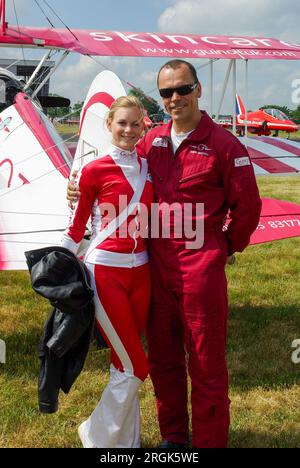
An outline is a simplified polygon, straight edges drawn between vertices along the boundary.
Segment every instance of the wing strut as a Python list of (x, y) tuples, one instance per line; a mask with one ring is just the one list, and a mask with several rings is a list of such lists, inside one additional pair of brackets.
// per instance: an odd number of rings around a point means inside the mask
[(69, 50), (66, 50), (58, 61), (48, 74), (35, 90), (33, 94), (32, 93), (32, 98), (33, 98), (37, 95), (39, 91), (43, 86), (50, 78), (54, 72), (55, 72), (58, 67), (67, 57), (69, 53)]
[(233, 71), (232, 77), (233, 95), (232, 97), (233, 101), (233, 122), (232, 131), (234, 136), (236, 136), (236, 59), (232, 59), (233, 63), (232, 73)]
[[(33, 73), (28, 81), (24, 87), (24, 91), (25, 91), (29, 88), (31, 84), (34, 80), (37, 75), (45, 62), (45, 61), (49, 59), (51, 54), (51, 50), (50, 50), (46, 52), (46, 53), (43, 57), (38, 65), (35, 69)], [(48, 80), (48, 77), (47, 78)]]
[(222, 90), (221, 95), (220, 101), (216, 117), (216, 122), (218, 122), (219, 118), (219, 116), (223, 102), (230, 74), (233, 63), (233, 59), (232, 58), (229, 62)]
[(213, 111), (213, 64), (214, 60), (212, 58), (209, 62), (209, 79), (210, 83), (209, 96), (209, 114), (212, 119)]
[(246, 59), (245, 62), (245, 93), (246, 97), (245, 106), (245, 145), (247, 149), (248, 143), (248, 59)]

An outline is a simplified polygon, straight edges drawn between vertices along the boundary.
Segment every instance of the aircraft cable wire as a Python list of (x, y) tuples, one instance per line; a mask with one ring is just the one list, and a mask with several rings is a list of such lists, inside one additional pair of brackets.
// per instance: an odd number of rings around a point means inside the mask
[[(36, 242), (30, 241), (32, 242), (26, 241), (10, 241), (4, 240), (6, 241), (0, 241), (0, 244), (19, 244), (26, 245), (24, 244), (31, 245), (36, 245), (51, 246), (54, 244), (52, 243), (46, 242), (48, 243), (42, 242)], [(58, 230), (54, 232), (62, 232), (66, 229), (58, 229)], [(13, 261), (1, 261), (1, 263), (10, 263)], [(46, 231), (40, 231), (36, 233), (48, 232)], [(19, 261), (18, 261), (19, 263), (21, 262)]]
[[(207, 67), (210, 63), (210, 61), (208, 62), (206, 63), (198, 66), (197, 68), (196, 66), (196, 70), (200, 70), (199, 69)], [(213, 62), (219, 61), (220, 60), (219, 58), (215, 58), (211, 60)]]
[(43, 0), (44, 2), (47, 6), (53, 13), (61, 22), (68, 30), (74, 37), (78, 42), (78, 38), (76, 36), (63, 20), (62, 20), (52, 7), (48, 3), (46, 0)]
[(64, 115), (65, 116), (55, 118), (55, 122), (57, 123), (76, 113), (81, 112), (83, 105), (79, 107), (75, 110), (69, 113)]
[[(37, 177), (30, 180), (30, 184), (31, 184), (53, 173), (66, 166), (68, 164), (66, 163), (63, 164), (45, 173), (40, 175)], [(5, 196), (23, 187), (23, 185), (20, 185), (20, 186), (13, 188), (2, 194), (0, 194), (0, 199)], [(83, 158), (88, 155), (93, 154), (95, 154), (95, 150), (91, 150), (83, 155), (81, 155), (77, 158), (74, 158), (73, 162), (74, 161)]]
[[(106, 65), (105, 65), (95, 58), (94, 56), (87, 54), (87, 55), (90, 59), (94, 61), (99, 65), (105, 70), (108, 70), (113, 72), (114, 74), (115, 72), (113, 70)], [(120, 80), (122, 82), (128, 86), (128, 81), (121, 77), (118, 72), (118, 77)], [(144, 92), (140, 93), (145, 97), (146, 94), (150, 94), (155, 91), (157, 91), (157, 88), (152, 89), (152, 90), (145, 93)], [(152, 98), (150, 99), (149, 100), (150, 103)]]
[[(46, 148), (39, 152), (29, 156), (22, 160), (15, 163), (14, 162), (14, 167), (18, 166), (18, 165), (28, 161), (44, 153), (53, 148), (59, 147), (59, 144), (55, 144)], [(74, 135), (72, 135), (72, 136), (62, 141), (61, 143), (66, 143), (74, 138)], [(0, 174), (6, 172), (7, 169), (0, 169)], [(1, 194), (0, 197), (1, 199)]]
[[(66, 228), (62, 228), (47, 230), (26, 231), (22, 232), (14, 232), (0, 233), (0, 236), (13, 235), (21, 235), (32, 234), (58, 232), (64, 232)], [(32, 242), (26, 241), (6, 241), (8, 240), (2, 241), (0, 239), (0, 243), (9, 243), (36, 244), (45, 244), (43, 243), (30, 241)], [(279, 216), (281, 216), (277, 214), (273, 214), (269, 215), (261, 215), (260, 218), (275, 218)], [(299, 216), (299, 212), (297, 213), (285, 213), (282, 215), (287, 216)], [(231, 218), (226, 216), (226, 220), (230, 220)], [(29, 213), (30, 214), (35, 214), (40, 215), (40, 213)], [(64, 217), (66, 216), (64, 215), (58, 215)], [(10, 212), (14, 215), (16, 213)], [(3, 212), (1, 211), (0, 211), (1, 214)], [(27, 214), (27, 213), (23, 213), (23, 214)]]
[[(29, 234), (46, 233), (57, 232), (61, 232), (65, 231), (65, 228), (57, 228), (59, 229), (43, 230), (30, 231), (18, 232), (14, 232), (0, 233), (0, 236), (11, 235), (22, 235)], [(37, 242), (30, 241), (32, 242), (14, 241), (6, 241), (4, 242), (13, 243), (33, 243), (35, 244)], [(0, 241), (0, 243), (3, 242), (5, 241)]]
[[(32, 83), (31, 83), (30, 87), (32, 90), (32, 86), (36, 84), (37, 85), (42, 82), (42, 80), (46, 77), (49, 72), (49, 68), (45, 67), (44, 66), (45, 70), (42, 73), (37, 75)], [(50, 56), (49, 55), (49, 60), (53, 58), (59, 51), (58, 50), (54, 50)], [(38, 96), (37, 97), (38, 99)]]
[(55, 27), (53, 23), (51, 22), (49, 18), (45, 12), (42, 8), (38, 1), (39, 0), (34, 0), (36, 4), (42, 12), (46, 19), (49, 23), (51, 26), (51, 27), (55, 29)]
[[(145, 92), (144, 94), (153, 94), (151, 93), (157, 92), (157, 87), (155, 87), (150, 90)], [(206, 67), (209, 65), (209, 61), (208, 63), (203, 64), (198, 67), (196, 67), (196, 70), (200, 70), (198, 69)], [(216, 62), (220, 60), (221, 59), (215, 58), (211, 60), (214, 62)], [(124, 81), (126, 80), (121, 80)], [(127, 81), (126, 83), (128, 84)]]
[[(30, 183), (31, 184), (44, 177), (51, 174), (56, 171), (66, 166), (68, 162), (66, 162), (60, 166), (49, 171), (31, 180)], [(23, 187), (23, 185), (19, 186), (11, 189), (4, 193), (0, 194), (0, 199), (5, 196)], [(73, 162), (95, 152), (93, 149), (92, 151), (73, 159)], [(275, 159), (279, 159), (290, 158), (299, 159), (299, 157), (295, 156), (280, 156), (282, 157), (278, 157)], [(298, 174), (300, 171), (296, 169), (294, 174)], [(263, 158), (263, 157), (259, 160), (269, 159), (269, 157)], [(34, 156), (30, 156), (27, 160), (31, 159)], [(38, 154), (40, 154), (45, 151), (43, 151)], [(1, 171), (4, 172), (5, 170)]]
[[(87, 54), (87, 58), (88, 57), (103, 68), (104, 70), (108, 70), (113, 72), (114, 73), (115, 73), (112, 69), (98, 60), (93, 56), (89, 54)], [(127, 80), (126, 80), (121, 76), (118, 73), (118, 79), (119, 77), (120, 81), (127, 85)]]
[[(269, 218), (281, 216), (299, 216), (299, 212), (295, 212), (297, 213), (288, 213), (274, 214), (260, 215), (260, 218)], [(231, 218), (227, 216), (225, 220), (226, 220), (226, 221), (231, 219)], [(273, 200), (275, 200), (274, 198)]]
[[(17, 25), (19, 35), (21, 35), (20, 31), (19, 20), (18, 22), (18, 17), (15, 4), (15, 0), (13, 0), (13, 3), (14, 9)], [(21, 48), (23, 59), (25, 63), (26, 66), (26, 61), (25, 56), (24, 49), (21, 45)]]
[(16, 65), (20, 62), (21, 62), (22, 59), (18, 59), (6, 67), (5, 68), (6, 70), (10, 70), (8, 69)]
[[(25, 215), (40, 216), (44, 216), (51, 217), (49, 216), (58, 217), (65, 217), (65, 215), (64, 214), (48, 213), (42, 212), (44, 213), (34, 212), (18, 212), (12, 211), (0, 210), (0, 213), (3, 214), (8, 214), (21, 215)], [(1, 236), (3, 234), (1, 233), (0, 233)]]
[[(32, 82), (30, 87), (35, 84), (38, 85), (45, 77), (49, 72), (50, 71), (46, 68), (40, 75), (37, 75), (33, 82)], [(54, 57), (55, 54), (59, 52), (56, 49), (53, 54), (49, 56), (49, 60)]]

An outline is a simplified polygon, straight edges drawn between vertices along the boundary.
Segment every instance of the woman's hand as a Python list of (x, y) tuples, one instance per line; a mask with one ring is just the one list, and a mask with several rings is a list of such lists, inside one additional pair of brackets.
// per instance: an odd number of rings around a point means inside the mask
[(79, 188), (77, 182), (77, 176), (78, 172), (77, 170), (72, 172), (71, 177), (70, 175), (69, 180), (67, 188), (67, 197), (66, 197), (69, 202), (69, 206), (73, 205), (72, 204), (77, 202), (80, 196), (80, 193)]

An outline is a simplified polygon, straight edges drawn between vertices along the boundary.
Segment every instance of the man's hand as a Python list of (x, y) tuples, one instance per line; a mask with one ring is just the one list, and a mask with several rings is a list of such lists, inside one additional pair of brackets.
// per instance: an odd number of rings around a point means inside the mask
[(72, 204), (77, 202), (80, 196), (80, 193), (79, 188), (77, 184), (77, 177), (78, 171), (73, 171), (73, 172), (69, 178), (69, 180), (67, 190), (67, 199), (69, 202), (69, 206), (72, 207)]

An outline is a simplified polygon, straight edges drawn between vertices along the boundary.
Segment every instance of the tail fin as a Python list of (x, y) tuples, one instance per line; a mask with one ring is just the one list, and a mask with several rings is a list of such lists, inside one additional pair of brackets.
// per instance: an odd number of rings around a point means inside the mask
[(239, 95), (236, 95), (236, 115), (245, 115), (245, 108), (241, 98)]
[(80, 121), (80, 133), (74, 160), (72, 171), (79, 168), (88, 162), (106, 153), (111, 143), (111, 134), (108, 130), (105, 121), (107, 113), (113, 101), (120, 96), (125, 96), (126, 92), (119, 78), (112, 72), (108, 70), (104, 70), (95, 77), (90, 87), (81, 112)]

